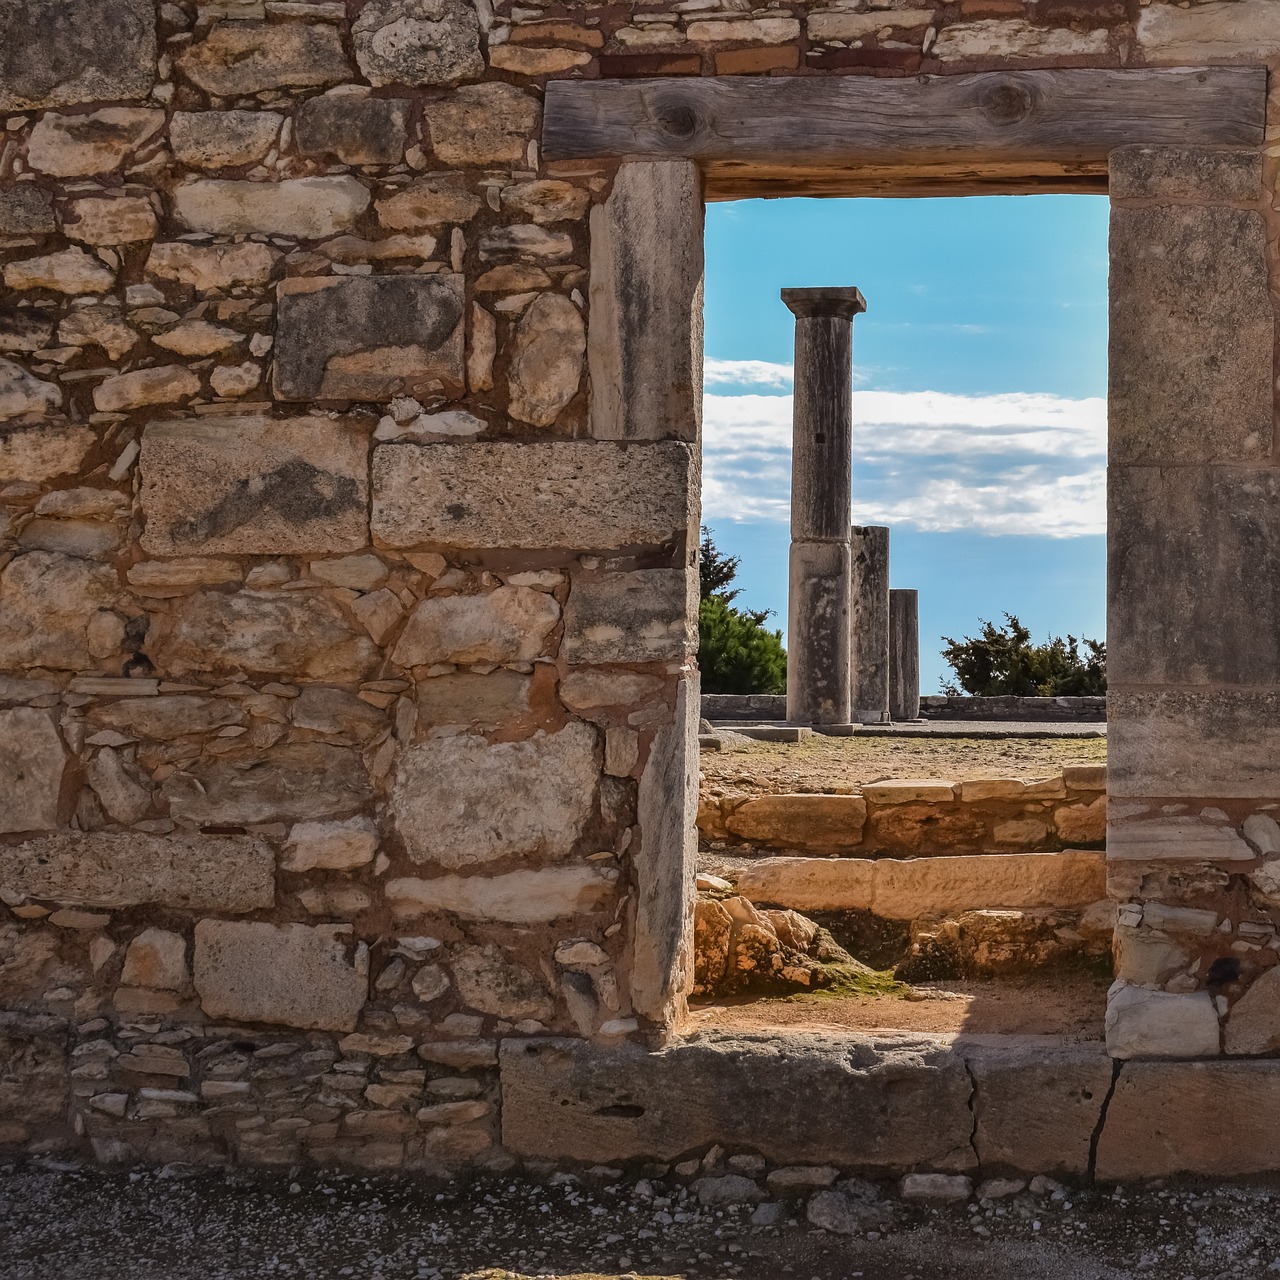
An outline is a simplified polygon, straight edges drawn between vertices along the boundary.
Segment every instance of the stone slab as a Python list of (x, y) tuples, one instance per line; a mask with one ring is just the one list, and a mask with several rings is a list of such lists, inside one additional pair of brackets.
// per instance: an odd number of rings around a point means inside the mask
[(141, 545), (149, 554), (167, 556), (190, 554), (302, 554), (359, 550), (368, 543), (368, 433), (352, 421), (313, 417), (274, 420), (255, 416), (154, 422), (144, 428), (139, 466), (142, 479), (140, 498), (147, 523)]
[(303, 102), (295, 119), (299, 152), (310, 155), (333, 154), (344, 164), (361, 165), (396, 165), (403, 159), (407, 133), (407, 121), (410, 103), (403, 99), (353, 97), (348, 95), (330, 96), (322, 95)]
[(1220, 1051), (1220, 1025), (1213, 998), (1209, 992), (1174, 993), (1116, 982), (1108, 993), (1105, 1027), (1107, 1048), (1113, 1058), (1191, 1058), (1216, 1057)]
[(1112, 201), (1131, 199), (1219, 204), (1234, 203), (1253, 204), (1262, 194), (1262, 153), (1258, 150), (1212, 150), (1180, 147), (1133, 145), (1112, 149), (1108, 159), (1108, 194)]
[(307, 239), (325, 238), (351, 228), (372, 200), (369, 191), (351, 175), (288, 179), (273, 183), (206, 179), (182, 185), (173, 192), (174, 216), (189, 229), (223, 235), (263, 233)]
[(49, 830), (58, 826), (62, 784), (69, 758), (58, 732), (54, 716), (47, 711), (23, 706), (0, 712), (0, 832), (19, 832)]
[(463, 277), (451, 273), (425, 276), (412, 275), (291, 278), (278, 286), (278, 318), (274, 380), (277, 395), (288, 400), (336, 399), (384, 402), (402, 394), (426, 399), (443, 392), (452, 398), (462, 392), (464, 383)]
[(216, 96), (241, 96), (284, 87), (308, 87), (332, 84), (348, 79), (354, 72), (345, 54), (338, 28), (331, 23), (290, 21), (277, 24), (257, 22), (217, 22), (203, 37), (188, 45), (176, 60), (180, 72), (201, 89)]
[(697, 649), (698, 577), (692, 569), (648, 569), (574, 578), (565, 610), (561, 657), (571, 663), (633, 663), (683, 660)]
[(110, 909), (155, 904), (168, 908), (238, 913), (272, 907), (274, 899), (274, 857), (269, 847), (249, 836), (186, 835), (153, 836), (136, 832), (120, 833), (62, 833), (0, 848), (0, 883), (6, 894), (45, 900), (72, 906)]
[(1107, 856), (1112, 861), (1160, 862), (1165, 861), (1217, 861), (1246, 862), (1254, 860), (1254, 851), (1230, 824), (1193, 815), (1165, 817), (1157, 812), (1151, 816), (1129, 816), (1117, 814), (1113, 809), (1107, 828)]
[(770, 1033), (697, 1037), (651, 1053), (637, 1045), (605, 1047), (567, 1039), (507, 1040), (500, 1050), (503, 1146), (522, 1157), (597, 1163), (644, 1158), (670, 1160), (701, 1152), (713, 1144), (752, 1151), (776, 1163), (824, 1163), (881, 1172), (900, 1172), (919, 1166), (955, 1171), (973, 1168), (971, 1090), (963, 1059), (939, 1038), (913, 1035), (865, 1037)]
[(391, 547), (446, 546), (523, 549), (565, 548), (599, 550), (670, 544), (688, 536), (700, 504), (697, 464), (688, 445), (671, 442), (643, 445), (583, 442), (392, 444), (375, 448), (373, 467), (373, 532), (381, 543)]
[(513, 871), (491, 876), (469, 876), (447, 875), (430, 879), (400, 878), (389, 881), (385, 892), (393, 914), (402, 919), (442, 913), (474, 921), (495, 921), (522, 925), (541, 924), (591, 913), (614, 894), (616, 878), (595, 866), (567, 866)]
[(725, 819), (725, 827), (735, 835), (751, 842), (785, 848), (809, 848), (826, 852), (855, 848), (861, 841), (867, 813), (866, 801), (860, 796), (804, 794), (779, 794), (760, 796), (749, 800), (733, 810)]

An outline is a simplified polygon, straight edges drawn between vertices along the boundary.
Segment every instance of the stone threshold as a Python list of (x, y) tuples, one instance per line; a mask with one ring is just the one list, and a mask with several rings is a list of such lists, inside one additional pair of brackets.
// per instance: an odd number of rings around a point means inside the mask
[(1112, 1061), (1100, 1044), (1071, 1044), (1049, 1037), (949, 1037), (907, 1033), (812, 1033), (699, 1034), (654, 1051), (635, 1044), (603, 1045), (563, 1038), (506, 1040), (501, 1047), (502, 1134), (506, 1150), (525, 1158), (593, 1164), (690, 1158), (716, 1145), (779, 1165), (811, 1164), (882, 1176), (925, 1171), (991, 1176), (1048, 1174), (1092, 1182), (1190, 1175), (1241, 1176), (1280, 1171), (1280, 1059)]

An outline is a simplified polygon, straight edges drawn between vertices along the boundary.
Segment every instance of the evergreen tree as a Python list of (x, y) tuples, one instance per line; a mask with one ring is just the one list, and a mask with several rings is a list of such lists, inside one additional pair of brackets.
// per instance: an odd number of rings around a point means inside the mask
[(1082, 696), (1106, 694), (1106, 644), (1100, 640), (1053, 637), (1039, 646), (1031, 642), (1031, 634), (1015, 615), (1006, 614), (1003, 626), (982, 620), (980, 636), (957, 641), (947, 636), (942, 654), (956, 674), (956, 682), (942, 681), (942, 692), (953, 695), (963, 693), (974, 696)]

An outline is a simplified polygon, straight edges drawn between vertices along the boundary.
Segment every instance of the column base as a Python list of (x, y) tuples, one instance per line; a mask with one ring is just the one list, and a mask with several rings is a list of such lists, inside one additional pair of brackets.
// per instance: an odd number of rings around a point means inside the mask
[(853, 709), (852, 718), (855, 723), (862, 724), (883, 724), (891, 722), (888, 710), (867, 710)]

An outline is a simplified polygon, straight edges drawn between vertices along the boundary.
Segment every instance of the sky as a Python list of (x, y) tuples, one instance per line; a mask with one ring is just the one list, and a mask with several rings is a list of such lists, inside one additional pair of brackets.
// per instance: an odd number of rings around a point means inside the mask
[(703, 517), (721, 551), (741, 557), (738, 606), (774, 610), (770, 625), (786, 629), (793, 319), (778, 296), (783, 286), (858, 285), (869, 307), (854, 323), (854, 462), (852, 523), (889, 525), (891, 586), (920, 590), (921, 692), (937, 692), (950, 669), (940, 655), (945, 638), (976, 635), (982, 620), (1015, 613), (1039, 641), (1051, 634), (1105, 638), (1105, 495), (1108, 200), (1100, 195), (889, 200), (755, 200), (707, 206)]

